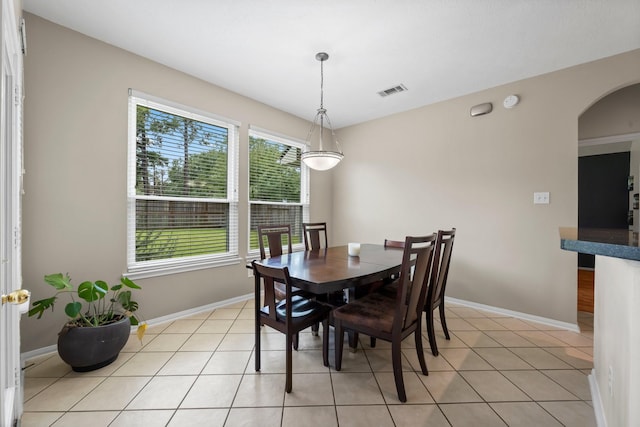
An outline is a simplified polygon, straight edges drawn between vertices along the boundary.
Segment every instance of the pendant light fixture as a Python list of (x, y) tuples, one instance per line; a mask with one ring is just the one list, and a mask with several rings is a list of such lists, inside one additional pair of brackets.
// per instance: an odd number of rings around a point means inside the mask
[[(320, 108), (318, 109), (306, 139), (307, 144), (310, 148), (313, 136), (316, 132), (316, 128), (319, 127), (319, 146), (317, 151), (306, 151), (301, 154), (301, 159), (309, 168), (321, 171), (330, 169), (337, 165), (343, 158), (343, 154), (340, 150), (339, 145), (329, 118), (323, 104), (323, 63), (330, 57), (326, 52), (321, 52), (316, 54), (316, 59), (320, 62), (321, 68), (320, 101)], [(330, 138), (331, 140), (335, 139), (337, 151), (330, 151), (324, 150), (323, 143), (323, 139), (325, 131), (325, 121), (331, 133)]]

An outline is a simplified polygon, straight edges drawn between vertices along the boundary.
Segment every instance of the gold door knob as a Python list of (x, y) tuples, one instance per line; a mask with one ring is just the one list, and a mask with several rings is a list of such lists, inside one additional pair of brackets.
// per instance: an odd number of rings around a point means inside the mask
[(6, 295), (1, 295), (1, 299), (3, 306), (5, 303), (16, 304), (21, 304), (29, 300), (30, 294), (29, 290), (20, 289), (10, 293)]

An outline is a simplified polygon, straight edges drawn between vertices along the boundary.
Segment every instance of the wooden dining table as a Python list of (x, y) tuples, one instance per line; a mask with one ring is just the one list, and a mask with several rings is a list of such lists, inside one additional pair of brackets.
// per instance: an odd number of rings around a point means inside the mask
[(402, 249), (387, 247), (377, 244), (361, 244), (359, 256), (348, 256), (348, 246), (336, 246), (317, 250), (294, 252), (261, 260), (256, 262), (266, 266), (287, 266), (294, 286), (311, 293), (319, 295), (329, 294), (346, 289), (350, 290), (351, 294), (359, 287), (380, 281), (399, 273), (402, 261), (403, 253)]

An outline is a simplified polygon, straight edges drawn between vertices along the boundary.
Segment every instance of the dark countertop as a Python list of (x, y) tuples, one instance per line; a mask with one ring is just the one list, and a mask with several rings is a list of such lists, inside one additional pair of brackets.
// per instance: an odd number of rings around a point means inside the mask
[(609, 256), (610, 257), (634, 260), (640, 260), (640, 248), (638, 238), (638, 233), (622, 229), (604, 229), (588, 228), (560, 227), (561, 249), (588, 254)]

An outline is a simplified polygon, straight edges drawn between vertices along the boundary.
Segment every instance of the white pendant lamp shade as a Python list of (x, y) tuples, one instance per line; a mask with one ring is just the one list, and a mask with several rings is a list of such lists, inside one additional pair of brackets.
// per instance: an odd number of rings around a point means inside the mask
[[(311, 140), (316, 129), (319, 128), (319, 145), (318, 150), (312, 150), (303, 152), (301, 156), (301, 161), (310, 168), (315, 170), (322, 171), (328, 170), (336, 166), (344, 157), (339, 148), (339, 144), (336, 138), (330, 121), (323, 104), (323, 62), (329, 58), (327, 53), (321, 52), (316, 55), (316, 59), (321, 62), (321, 92), (320, 107), (318, 110), (308, 134), (306, 142), (311, 147)], [(325, 128), (324, 129), (325, 121), (329, 128), (331, 139), (335, 141), (337, 151), (328, 151), (323, 149), (323, 139)]]

